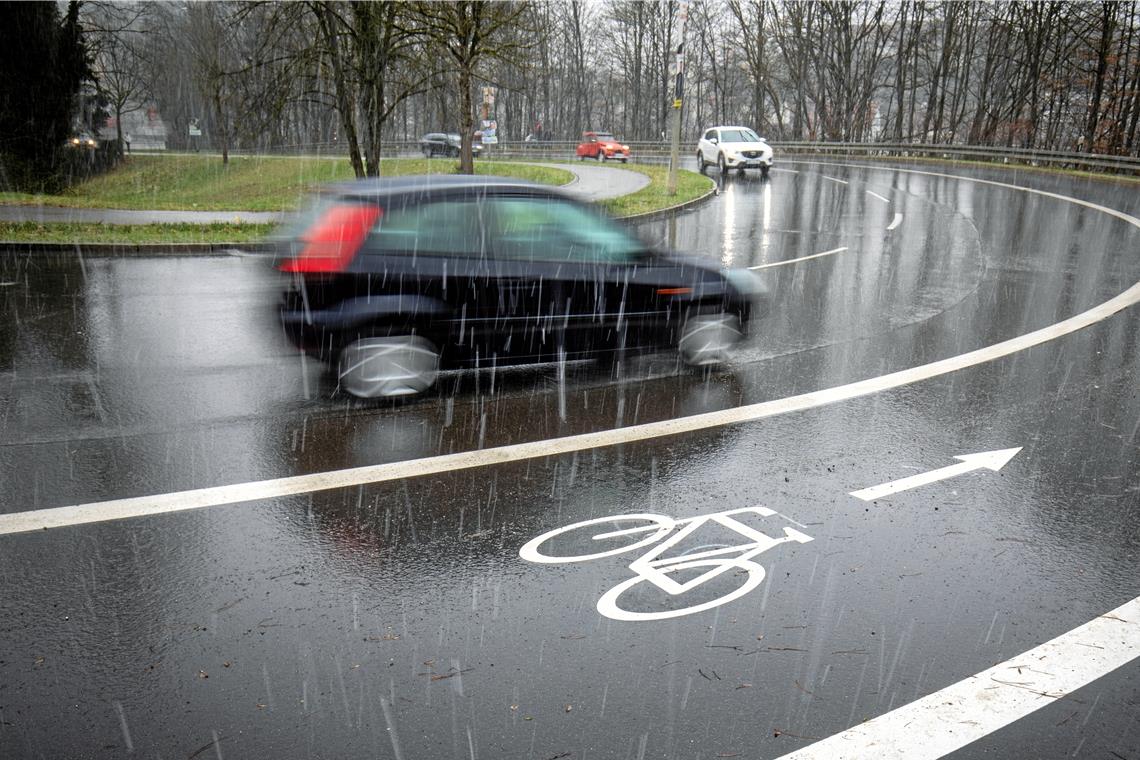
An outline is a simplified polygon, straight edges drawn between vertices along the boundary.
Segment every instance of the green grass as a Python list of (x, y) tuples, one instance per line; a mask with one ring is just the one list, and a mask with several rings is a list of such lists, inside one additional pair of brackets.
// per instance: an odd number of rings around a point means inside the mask
[(0, 240), (15, 242), (139, 245), (144, 244), (193, 244), (246, 243), (261, 241), (271, 232), (273, 224), (236, 224), (232, 223), (188, 224), (109, 225), (98, 223), (76, 223), (0, 222)]
[(678, 170), (677, 195), (669, 196), (667, 190), (668, 167), (643, 164), (628, 164), (623, 167), (644, 174), (650, 178), (650, 184), (638, 191), (629, 195), (602, 201), (598, 204), (613, 215), (621, 217), (630, 216), (659, 210), (701, 197), (714, 188), (715, 184), (710, 178), (688, 170)]
[[(0, 203), (94, 208), (222, 211), (288, 211), (296, 208), (301, 200), (316, 187), (329, 182), (352, 179), (354, 175), (347, 159), (308, 157), (231, 157), (229, 164), (224, 166), (218, 156), (178, 155), (147, 156), (137, 155), (128, 158), (124, 165), (114, 171), (78, 185), (59, 195), (36, 195), (17, 193), (0, 193)], [(500, 162), (476, 162), (476, 173), (510, 177), (555, 185), (565, 184), (573, 179), (572, 173), (557, 168)], [(454, 173), (457, 167), (455, 159), (384, 159), (380, 164), (384, 177), (436, 173)]]
[[(137, 156), (130, 157), (120, 168), (53, 197), (0, 192), (0, 203), (93, 208), (223, 211), (290, 211), (317, 186), (354, 177), (347, 159), (307, 157), (232, 157), (228, 166), (216, 156), (183, 155)], [(241, 223), (108, 225), (96, 223), (22, 223), (0, 223), (0, 240), (24, 242), (118, 244), (250, 243), (268, 236), (274, 225)], [(689, 171), (679, 171), (677, 195), (666, 194), (667, 167), (631, 164), (625, 167), (650, 177), (650, 185), (635, 193), (598, 204), (615, 216), (628, 216), (663, 209), (704, 195), (714, 186), (711, 179)], [(513, 177), (551, 185), (567, 184), (575, 175), (565, 170), (549, 166), (496, 160), (475, 162), (477, 174)], [(455, 173), (456, 159), (385, 159), (381, 166), (384, 176)]]

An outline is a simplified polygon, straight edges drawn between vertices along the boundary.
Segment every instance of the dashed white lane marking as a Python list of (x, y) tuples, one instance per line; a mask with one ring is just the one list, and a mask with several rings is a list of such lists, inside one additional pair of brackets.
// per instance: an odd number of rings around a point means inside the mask
[(900, 213), (895, 213), (891, 223), (885, 228), (889, 231), (896, 229), (901, 223), (903, 219), (903, 215)]
[(785, 756), (779, 760), (839, 760), (846, 758), (933, 760), (955, 751), (1066, 696), (1140, 656), (1140, 597), (1024, 653), (897, 709)]
[[(765, 402), (652, 423), (552, 439), (406, 461), (172, 493), (21, 512), (0, 515), (0, 535), (188, 510), (408, 478), (549, 456), (652, 439), (740, 423), (815, 408), (911, 384), (1008, 356), (1088, 327), (1140, 302), (1140, 281), (1117, 296), (1063, 321), (989, 346), (927, 364), (831, 388)], [(946, 177), (960, 181), (997, 186), (1056, 199), (1098, 211), (1140, 229), (1140, 219), (1120, 211), (1069, 196), (983, 179), (891, 168), (895, 171)], [(858, 166), (878, 171), (883, 167)]]
[(849, 247), (842, 247), (819, 253), (788, 260), (746, 267), (751, 270), (758, 270), (791, 264), (836, 254), (847, 251)]
[(848, 181), (833, 177), (825, 175), (821, 175), (823, 179), (844, 185), (849, 185)]
[(870, 190), (864, 191), (869, 195), (883, 202), (887, 203), (891, 203), (890, 199), (876, 193)]

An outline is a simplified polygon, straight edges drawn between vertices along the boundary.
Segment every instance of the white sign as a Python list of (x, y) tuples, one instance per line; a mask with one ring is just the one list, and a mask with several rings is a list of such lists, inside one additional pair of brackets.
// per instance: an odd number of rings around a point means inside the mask
[(482, 132), (482, 141), (484, 145), (493, 145), (498, 143), (497, 130), (497, 121), (493, 120), (484, 120), (481, 122)]
[[(616, 515), (587, 520), (544, 533), (524, 545), (518, 552), (523, 559), (537, 563), (580, 562), (607, 557), (648, 547), (653, 547), (628, 565), (636, 576), (618, 584), (602, 595), (597, 604), (598, 611), (607, 618), (628, 621), (650, 621), (679, 617), (711, 609), (739, 598), (754, 590), (764, 579), (766, 570), (752, 558), (783, 543), (807, 543), (814, 539), (792, 528), (784, 527), (782, 538), (773, 538), (733, 517), (747, 515), (769, 518), (779, 514), (763, 506), (725, 511), (697, 517), (676, 520), (665, 515), (649, 513)], [(646, 582), (673, 596), (684, 594), (729, 571), (746, 573), (747, 577), (741, 586), (718, 598), (675, 609), (660, 611), (637, 611), (623, 608), (620, 602), (622, 595), (632, 588)], [(702, 527), (710, 523), (737, 532), (747, 540), (739, 544), (713, 548), (665, 558), (660, 557)], [(599, 551), (569, 556), (545, 553), (544, 543), (583, 528), (590, 529), (582, 536), (598, 543)], [(687, 581), (675, 581), (669, 573), (697, 568), (705, 570)], [(594, 527), (608, 524), (615, 528), (597, 533)], [(633, 527), (617, 527), (633, 523)], [(620, 544), (613, 548), (614, 539)]]
[(202, 136), (201, 130), (198, 126), (194, 125), (189, 125), (189, 137), (198, 137)]

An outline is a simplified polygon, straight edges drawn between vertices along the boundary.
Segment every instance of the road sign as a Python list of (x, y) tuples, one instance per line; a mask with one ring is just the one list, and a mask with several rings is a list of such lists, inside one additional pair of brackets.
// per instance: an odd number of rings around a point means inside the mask
[(482, 141), (484, 145), (493, 145), (498, 143), (497, 130), (497, 120), (484, 120), (481, 122), (482, 136)]

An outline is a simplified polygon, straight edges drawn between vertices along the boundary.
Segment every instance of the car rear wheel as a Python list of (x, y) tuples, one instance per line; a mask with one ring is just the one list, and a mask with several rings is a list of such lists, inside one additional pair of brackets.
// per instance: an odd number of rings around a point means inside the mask
[(348, 345), (340, 353), (337, 364), (338, 387), (357, 398), (379, 398), (405, 396), (417, 394), (431, 387), (437, 378), (439, 366), (439, 352), (435, 345), (422, 336), (411, 335), (365, 337)]
[(596, 155), (596, 160), (600, 162), (605, 161), (605, 154), (604, 150), (599, 150)]
[(697, 367), (721, 364), (727, 360), (732, 350), (743, 338), (740, 320), (736, 314), (726, 312), (697, 313), (687, 319), (683, 327), (678, 344), (678, 350), (682, 361), (688, 366)]
[(719, 171), (722, 175), (726, 173), (726, 161), (723, 153), (718, 156), (718, 167)]

